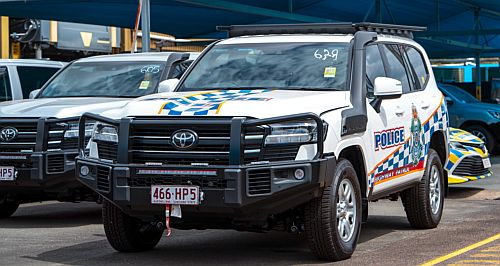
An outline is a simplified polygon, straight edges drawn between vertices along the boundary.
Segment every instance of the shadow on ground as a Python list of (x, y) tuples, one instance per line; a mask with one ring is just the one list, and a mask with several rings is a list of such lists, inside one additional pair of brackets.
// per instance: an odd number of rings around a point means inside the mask
[(469, 187), (454, 187), (450, 186), (449, 189), (447, 198), (452, 199), (461, 199), (471, 197), (485, 190), (483, 188)]
[[(281, 232), (255, 233), (241, 232), (230, 230), (208, 230), (202, 231), (192, 230), (186, 231), (174, 230), (172, 237), (164, 237), (155, 250), (146, 252), (130, 254), (116, 252), (109, 245), (106, 239), (99, 240), (56, 249), (26, 258), (51, 263), (59, 263), (75, 265), (124, 264), (145, 264), (149, 265), (169, 263), (176, 264), (188, 264), (192, 265), (203, 264), (213, 265), (230, 264), (246, 265), (267, 264), (285, 265), (306, 263), (311, 264), (321, 263), (310, 253), (304, 233), (297, 235)], [(412, 230), (404, 216), (370, 216), (369, 222), (363, 225), (359, 243), (369, 241), (394, 231), (405, 230)]]
[(21, 205), (20, 207), (12, 217), (0, 220), (0, 228), (12, 228), (16, 229), (29, 228), (62, 228), (73, 227), (92, 224), (97, 224), (101, 223), (101, 206), (94, 203), (52, 203), (54, 204), (32, 205)]

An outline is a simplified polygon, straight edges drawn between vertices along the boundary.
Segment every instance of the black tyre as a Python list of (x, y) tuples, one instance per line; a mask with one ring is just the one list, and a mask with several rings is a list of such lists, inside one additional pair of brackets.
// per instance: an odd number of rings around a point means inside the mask
[(122, 252), (139, 252), (153, 249), (161, 239), (164, 230), (160, 230), (155, 226), (153, 226), (149, 223), (144, 222), (139, 219), (130, 216), (126, 214), (110, 202), (104, 199), (102, 213), (103, 222), (105, 233), (110, 244), (115, 250)]
[(0, 219), (3, 218), (7, 218), (11, 216), (11, 215), (15, 213), (19, 206), (19, 202), (15, 201), (11, 201), (4, 199), (0, 198)]
[(493, 150), (495, 147), (495, 138), (494, 136), (489, 130), (482, 126), (478, 125), (473, 125), (471, 126), (467, 126), (464, 130), (468, 131), (479, 138), (484, 142), (485, 142), (485, 145), (489, 152), (493, 152)]
[(444, 202), (444, 194), (445, 190), (444, 183), (444, 177), (442, 164), (436, 151), (429, 148), (429, 152), (423, 178), (417, 186), (406, 190), (401, 193), (401, 196), (405, 211), (409, 222), (412, 227), (422, 229), (428, 229), (437, 227), (441, 219)]
[(305, 228), (310, 248), (315, 255), (321, 260), (336, 261), (342, 260), (350, 258), (355, 249), (359, 235), (361, 223), (361, 192), (359, 182), (355, 171), (351, 163), (344, 159), (340, 159), (337, 165), (334, 180), (331, 186), (327, 187), (319, 198), (313, 200), (306, 205), (305, 212)]

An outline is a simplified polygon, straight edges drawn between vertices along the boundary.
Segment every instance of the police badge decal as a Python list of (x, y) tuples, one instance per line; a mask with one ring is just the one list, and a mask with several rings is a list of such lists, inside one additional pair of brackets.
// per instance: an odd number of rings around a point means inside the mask
[(422, 129), (422, 125), (418, 115), (417, 109), (413, 104), (412, 106), (412, 119), (410, 128), (411, 136), (410, 151), (411, 161), (414, 166), (418, 165), (419, 162), (422, 156), (423, 140)]

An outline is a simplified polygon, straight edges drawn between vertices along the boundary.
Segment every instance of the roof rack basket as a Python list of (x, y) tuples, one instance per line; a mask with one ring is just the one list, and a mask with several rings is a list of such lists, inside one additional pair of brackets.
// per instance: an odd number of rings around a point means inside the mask
[(249, 35), (289, 34), (353, 34), (358, 31), (366, 31), (375, 32), (383, 34), (400, 36), (409, 38), (413, 38), (412, 32), (425, 31), (427, 27), (411, 26), (376, 23), (357, 23), (346, 22), (342, 23), (315, 23), (293, 24), (272, 24), (250, 25), (242, 25), (220, 26), (215, 27), (219, 31), (228, 31), (228, 37), (233, 37)]

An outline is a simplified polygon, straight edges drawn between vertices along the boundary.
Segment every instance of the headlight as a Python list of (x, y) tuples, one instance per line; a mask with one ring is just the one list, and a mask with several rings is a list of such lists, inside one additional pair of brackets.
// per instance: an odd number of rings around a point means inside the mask
[(488, 113), (492, 116), (497, 119), (500, 119), (500, 112), (492, 110), (489, 110)]
[(106, 124), (98, 123), (93, 127), (92, 138), (92, 140), (95, 141), (113, 142), (117, 143), (118, 141), (118, 129), (114, 126)]
[[(70, 138), (78, 138), (79, 134), (79, 123), (77, 122), (68, 123), (68, 124), (67, 128), (64, 133), (64, 137), (65, 139)], [(89, 137), (91, 136), (94, 125), (93, 123), (87, 123), (85, 126), (85, 137)]]
[(458, 150), (467, 151), (469, 150), (462, 144), (463, 143), (451, 141), (450, 144), (451, 148)]
[[(315, 122), (311, 121), (312, 122), (304, 122), (284, 123), (270, 124), (270, 133), (266, 136), (265, 143), (266, 145), (279, 144), (304, 143), (313, 142), (317, 140), (317, 126)], [(323, 133), (325, 137), (328, 126), (328, 123), (324, 122), (324, 128)]]

